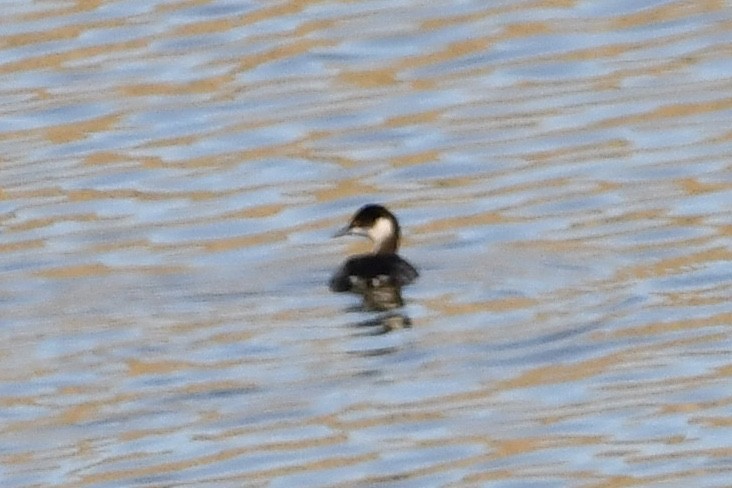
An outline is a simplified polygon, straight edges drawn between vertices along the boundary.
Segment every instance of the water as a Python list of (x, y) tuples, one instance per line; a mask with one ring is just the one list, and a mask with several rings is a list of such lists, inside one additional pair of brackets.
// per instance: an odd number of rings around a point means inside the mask
[[(732, 65), (729, 60), (732, 13), (727, 2), (428, 2), (212, 2), (6, 2), (2, 24), (0, 110), (0, 478), (4, 487), (331, 486), (558, 486), (729, 486), (732, 475), (732, 330), (732, 211)], [(362, 241), (329, 239), (361, 203), (384, 202), (400, 217), (405, 233), (403, 255), (421, 269), (420, 281), (403, 291), (407, 305), (388, 323), (409, 324), (383, 334), (383, 316), (356, 310), (356, 298), (327, 291), (327, 279), (347, 255), (365, 249)]]

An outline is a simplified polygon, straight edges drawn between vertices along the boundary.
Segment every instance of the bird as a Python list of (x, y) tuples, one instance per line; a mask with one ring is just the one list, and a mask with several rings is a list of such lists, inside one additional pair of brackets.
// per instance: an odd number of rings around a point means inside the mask
[(394, 290), (397, 307), (402, 304), (400, 291), (402, 287), (411, 284), (418, 278), (419, 274), (415, 267), (397, 254), (400, 242), (401, 232), (397, 218), (381, 204), (367, 204), (359, 209), (353, 216), (348, 225), (336, 233), (334, 237), (353, 235), (368, 237), (374, 244), (371, 253), (352, 256), (346, 260), (330, 279), (329, 286), (332, 292), (352, 292), (364, 295), (365, 300), (378, 300), (378, 289)]

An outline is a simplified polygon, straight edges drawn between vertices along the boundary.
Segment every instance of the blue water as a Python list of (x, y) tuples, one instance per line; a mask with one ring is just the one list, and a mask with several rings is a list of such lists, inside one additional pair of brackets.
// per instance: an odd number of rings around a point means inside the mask
[[(460, 2), (450, 6), (407, 0), (357, 3), (117, 2), (8, 4), (4, 12), (0, 99), (0, 478), (3, 486), (496, 486), (726, 486), (732, 474), (732, 432), (729, 427), (731, 283), (730, 188), (732, 66), (724, 55), (732, 35), (726, 5), (659, 1), (602, 3)], [(330, 237), (361, 204), (383, 202), (400, 217), (404, 232), (402, 254), (420, 269), (420, 279), (404, 291), (406, 306), (390, 317), (359, 310), (357, 297), (329, 293), (326, 280), (347, 255), (367, 250), (368, 243)]]

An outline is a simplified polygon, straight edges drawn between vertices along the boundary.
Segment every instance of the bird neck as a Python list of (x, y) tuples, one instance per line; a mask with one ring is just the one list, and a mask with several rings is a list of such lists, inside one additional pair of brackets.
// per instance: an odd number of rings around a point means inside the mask
[(379, 218), (369, 232), (369, 237), (374, 241), (374, 254), (391, 254), (396, 253), (399, 245), (400, 233), (398, 224), (393, 220), (385, 218)]
[(380, 241), (374, 243), (373, 254), (396, 254), (398, 247), (398, 237), (395, 235), (393, 235)]

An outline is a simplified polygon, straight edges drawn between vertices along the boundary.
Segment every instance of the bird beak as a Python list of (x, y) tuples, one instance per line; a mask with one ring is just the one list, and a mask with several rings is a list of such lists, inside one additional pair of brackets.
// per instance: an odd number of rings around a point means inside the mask
[(332, 236), (335, 237), (339, 237), (351, 234), (351, 230), (352, 230), (350, 227), (346, 226), (338, 231)]

